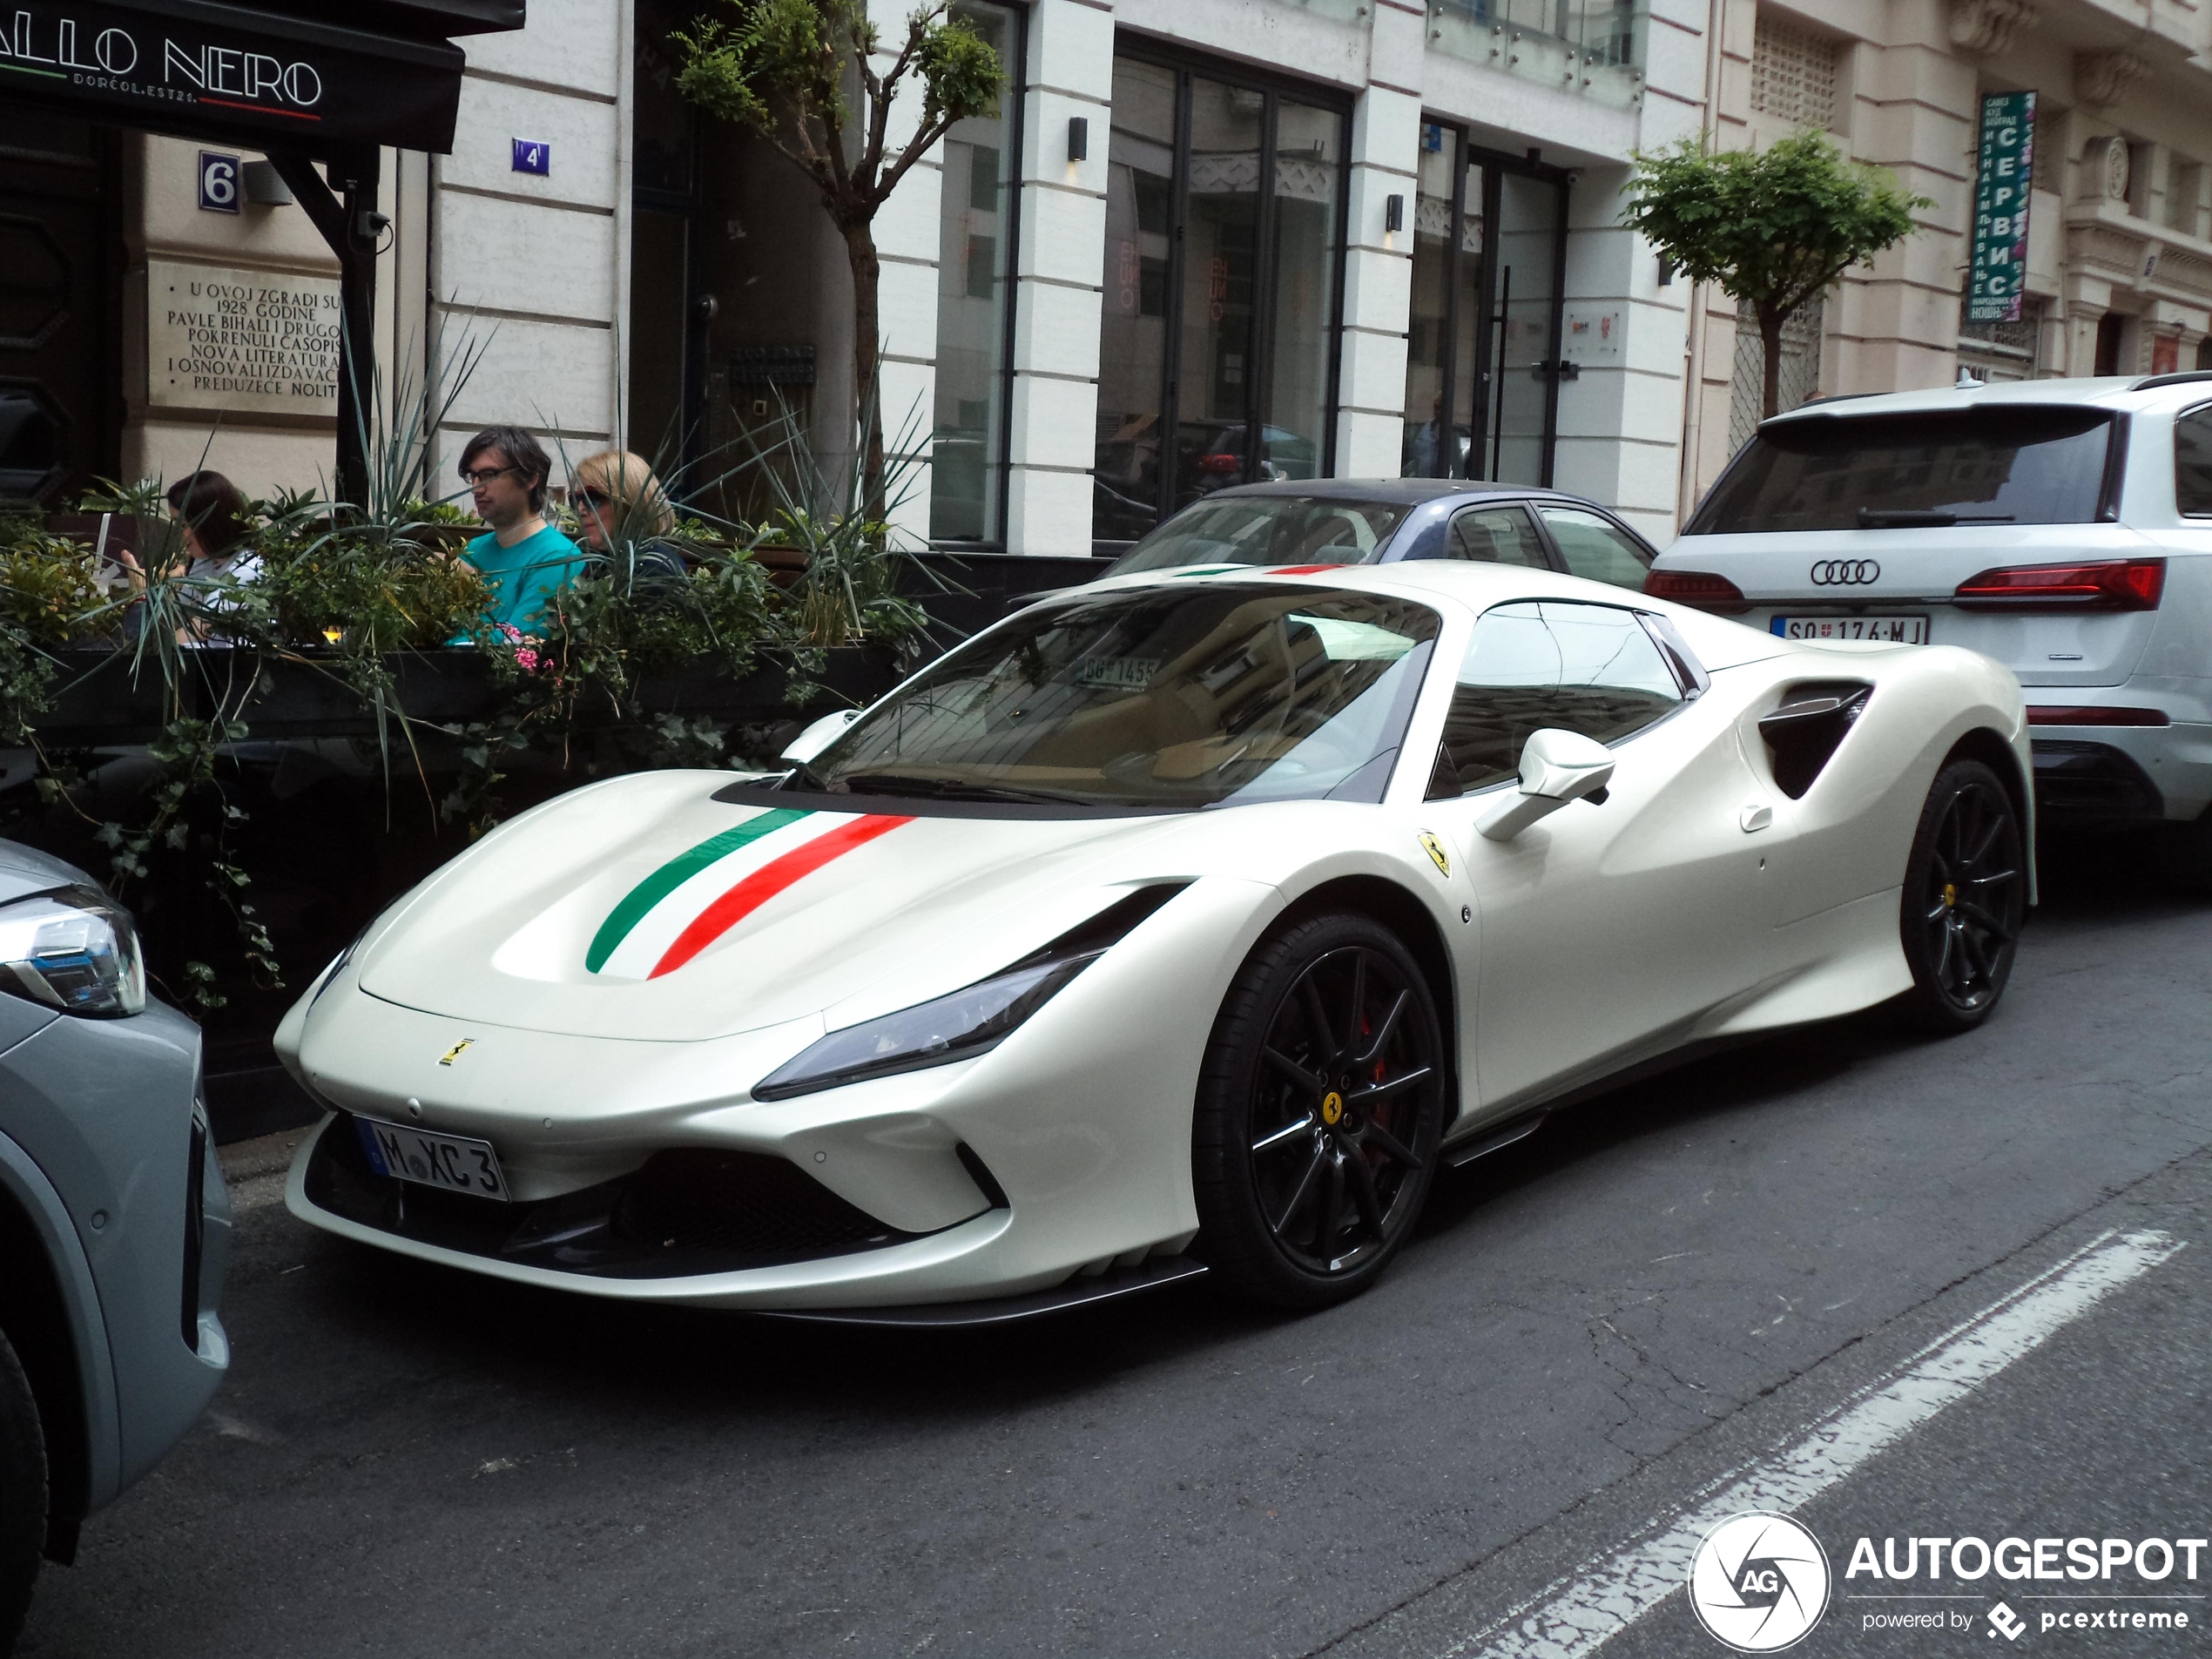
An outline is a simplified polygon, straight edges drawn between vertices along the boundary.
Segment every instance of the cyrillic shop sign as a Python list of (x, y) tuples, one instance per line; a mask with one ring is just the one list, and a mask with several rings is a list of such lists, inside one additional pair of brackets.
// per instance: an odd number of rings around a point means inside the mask
[(2027, 259), (2036, 91), (1985, 94), (1982, 98), (1966, 318), (1973, 322), (2020, 320)]
[(0, 98), (64, 108), (79, 117), (189, 137), (322, 153), (334, 148), (378, 144), (445, 153), (451, 147), (464, 55), (447, 42), (377, 34), (201, 0), (0, 0)]

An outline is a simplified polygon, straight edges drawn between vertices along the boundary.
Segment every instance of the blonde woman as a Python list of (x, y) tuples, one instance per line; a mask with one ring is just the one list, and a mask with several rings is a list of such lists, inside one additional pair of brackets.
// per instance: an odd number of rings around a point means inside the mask
[(631, 452), (608, 449), (577, 462), (570, 473), (569, 500), (578, 518), (580, 544), (589, 557), (605, 561), (613, 573), (635, 586), (658, 590), (680, 583), (688, 569), (680, 550), (668, 539), (677, 523), (673, 504), (647, 461)]

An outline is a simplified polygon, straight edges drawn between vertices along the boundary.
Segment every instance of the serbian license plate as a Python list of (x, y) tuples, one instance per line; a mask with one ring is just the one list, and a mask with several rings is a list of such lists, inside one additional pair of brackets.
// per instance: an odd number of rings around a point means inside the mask
[(510, 1198), (492, 1145), (486, 1142), (356, 1117), (354, 1125), (368, 1158), (379, 1172), (421, 1184), (505, 1202)]
[(1776, 616), (1771, 622), (1772, 633), (1791, 640), (1858, 640), (1917, 645), (1928, 644), (1930, 618), (1925, 615), (1901, 616), (1805, 617)]

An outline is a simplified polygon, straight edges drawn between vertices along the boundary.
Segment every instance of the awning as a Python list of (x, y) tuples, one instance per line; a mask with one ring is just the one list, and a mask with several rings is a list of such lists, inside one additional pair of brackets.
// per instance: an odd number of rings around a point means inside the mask
[(465, 58), (460, 49), (424, 31), (438, 27), (466, 33), (518, 26), (523, 7), (514, 0), (383, 0), (354, 8), (351, 16), (410, 30), (380, 32), (207, 0), (5, 0), (0, 6), (0, 98), (59, 109), (81, 118), (261, 150), (285, 149), (319, 157), (376, 145), (449, 153)]

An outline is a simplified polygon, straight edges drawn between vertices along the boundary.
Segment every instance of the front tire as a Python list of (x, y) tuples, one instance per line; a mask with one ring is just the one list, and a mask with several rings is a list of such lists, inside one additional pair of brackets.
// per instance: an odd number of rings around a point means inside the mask
[(1912, 842), (1901, 900), (1901, 940), (1914, 982), (1905, 1001), (1911, 1022), (1932, 1035), (1955, 1035), (1979, 1027), (1994, 1009), (2009, 979), (2026, 912), (2027, 875), (2024, 840), (2013, 799), (1996, 772), (1979, 760), (1956, 760), (1943, 767), (1929, 793)]
[(1362, 1291), (1379, 1275), (1411, 1231), (1433, 1178), (1446, 1095), (1446, 1058), (1434, 1003), (1421, 968), (1395, 934), (1366, 916), (1338, 912), (1301, 921), (1262, 943), (1239, 971), (1218, 1016), (1202, 1069), (1194, 1116), (1194, 1187), (1201, 1231), (1194, 1250), (1231, 1292), (1278, 1306), (1327, 1306)]
[(4, 1333), (0, 1333), (0, 1656), (12, 1653), (18, 1631), (27, 1612), (45, 1540), (49, 1498), (46, 1462), (41, 1422), (30, 1382)]

